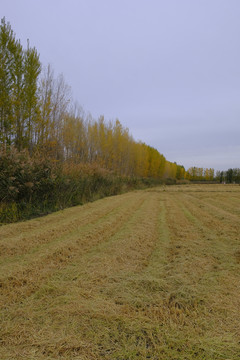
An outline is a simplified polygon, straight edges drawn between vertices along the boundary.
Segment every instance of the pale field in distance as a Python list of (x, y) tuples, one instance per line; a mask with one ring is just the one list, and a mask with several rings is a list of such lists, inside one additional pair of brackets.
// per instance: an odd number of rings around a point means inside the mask
[(154, 188), (103, 199), (83, 206), (78, 206), (40, 218), (16, 224), (7, 225), (0, 227), (0, 286), (1, 306), (0, 360), (25, 359), (30, 360), (57, 359), (76, 360), (99, 359), (119, 360), (136, 359), (177, 360), (231, 360), (240, 360), (240, 185), (185, 185)]

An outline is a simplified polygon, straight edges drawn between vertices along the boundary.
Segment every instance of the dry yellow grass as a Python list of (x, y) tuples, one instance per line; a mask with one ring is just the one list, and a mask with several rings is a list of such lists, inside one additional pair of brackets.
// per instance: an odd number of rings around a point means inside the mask
[(184, 360), (240, 360), (240, 187), (232, 185), (186, 185), (144, 190), (104, 199), (26, 222), (0, 227), (1, 343), (0, 360), (25, 359), (29, 360), (58, 359), (75, 360), (108, 359), (125, 360), (129, 359)]

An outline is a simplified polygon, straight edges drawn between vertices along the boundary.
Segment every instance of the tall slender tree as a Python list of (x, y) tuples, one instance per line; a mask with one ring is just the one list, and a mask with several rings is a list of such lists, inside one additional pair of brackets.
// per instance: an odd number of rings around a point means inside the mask
[(16, 146), (19, 151), (24, 147), (24, 115), (25, 117), (24, 108), (24, 69), (23, 58), (24, 56), (22, 46), (18, 40), (15, 44), (14, 55), (13, 74), (12, 72), (13, 82), (12, 102), (13, 110), (14, 131), (15, 135), (14, 140)]
[(41, 65), (37, 51), (35, 48), (30, 48), (28, 40), (28, 45), (27, 49), (24, 54), (24, 84), (25, 106), (26, 122), (25, 131), (25, 135), (30, 153), (31, 153), (33, 149), (34, 143), (36, 143), (36, 135), (35, 130), (39, 112), (38, 89), (38, 78), (41, 71)]
[(15, 43), (15, 39), (13, 31), (9, 23), (6, 23), (5, 18), (1, 19), (0, 32), (0, 140), (3, 145), (11, 144), (12, 136), (13, 115), (12, 106), (13, 77), (14, 57)]

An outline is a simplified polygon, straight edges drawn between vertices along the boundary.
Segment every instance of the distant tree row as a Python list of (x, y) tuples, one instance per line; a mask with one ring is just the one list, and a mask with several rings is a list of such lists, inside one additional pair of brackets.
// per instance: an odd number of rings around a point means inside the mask
[(185, 178), (192, 181), (213, 181), (214, 179), (214, 169), (212, 168), (203, 168), (195, 167), (191, 167), (186, 171), (185, 176)]
[(56, 161), (62, 162), (98, 164), (121, 175), (160, 178), (175, 178), (180, 179), (184, 178), (185, 172), (184, 167), (168, 161), (155, 149), (141, 142), (136, 142), (130, 134), (128, 129), (123, 127), (119, 120), (106, 122), (102, 115), (97, 121), (89, 114), (85, 114), (83, 110), (72, 102), (69, 86), (65, 82), (63, 76), (55, 77), (50, 65), (43, 71), (40, 61), (39, 55), (36, 49), (30, 47), (28, 42), (27, 49), (23, 49), (20, 41), (16, 39), (9, 23), (3, 17), (0, 28), (0, 144), (4, 149), (14, 147), (19, 151), (27, 149), (30, 155), (37, 151)]
[(236, 183), (240, 184), (240, 168), (230, 168), (226, 171), (217, 171), (216, 174), (216, 180), (220, 182), (221, 183)]

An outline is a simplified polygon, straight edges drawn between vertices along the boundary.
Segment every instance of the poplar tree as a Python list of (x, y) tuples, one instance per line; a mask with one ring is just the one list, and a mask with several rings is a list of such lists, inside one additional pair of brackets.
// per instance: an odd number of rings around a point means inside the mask
[(28, 49), (24, 51), (20, 42), (15, 39), (15, 35), (9, 23), (6, 23), (5, 18), (1, 19), (0, 34), (0, 142), (5, 146), (15, 144), (19, 150), (25, 147), (31, 151), (35, 140), (34, 128), (36, 124), (39, 111), (38, 92), (38, 77), (41, 70), (41, 66), (38, 53), (35, 48), (30, 48), (28, 41)]
[(36, 133), (35, 133), (39, 112), (38, 89), (38, 78), (41, 71), (41, 65), (37, 51), (35, 48), (29, 48), (29, 40), (27, 49), (24, 53), (24, 92), (26, 124), (25, 125), (25, 137), (27, 142), (27, 146), (31, 154), (34, 143), (36, 143)]
[(15, 41), (13, 32), (9, 23), (6, 23), (5, 18), (1, 19), (0, 34), (0, 140), (3, 145), (11, 144), (12, 134), (12, 125), (13, 121), (12, 104), (13, 78), (14, 50), (14, 43)]
[(15, 136), (14, 142), (16, 146), (19, 151), (23, 148), (24, 144), (24, 92), (23, 88), (24, 80), (23, 52), (22, 46), (19, 41), (16, 41), (14, 49), (14, 54), (13, 75), (12, 73), (13, 81), (12, 101), (13, 115), (13, 128)]
[(50, 140), (52, 131), (51, 130), (51, 120), (50, 122), (53, 106), (53, 95), (54, 75), (50, 65), (49, 64), (47, 68), (44, 72), (40, 82), (39, 91), (39, 95), (40, 117), (37, 126), (37, 144), (42, 151), (45, 146), (45, 150), (48, 146), (48, 141)]

